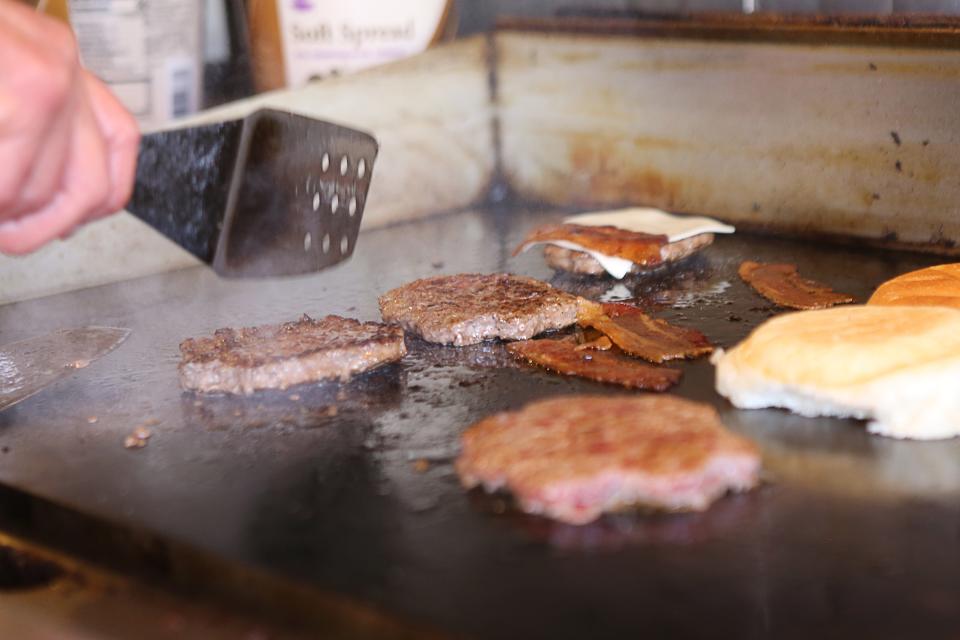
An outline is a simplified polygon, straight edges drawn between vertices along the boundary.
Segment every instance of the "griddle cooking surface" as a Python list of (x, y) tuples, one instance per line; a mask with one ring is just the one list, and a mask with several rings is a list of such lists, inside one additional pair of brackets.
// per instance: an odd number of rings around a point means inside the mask
[[(418, 277), (441, 273), (509, 271), (550, 280), (566, 289), (596, 298), (638, 297), (661, 317), (700, 329), (719, 345), (730, 346), (775, 311), (736, 278), (741, 259), (794, 262), (804, 274), (864, 300), (877, 283), (937, 259), (747, 236), (720, 237), (704, 254), (659, 278), (622, 282), (553, 277), (536, 250), (510, 259), (514, 243), (549, 214), (486, 211), (451, 216), (363, 234), (353, 261), (313, 277), (277, 282), (222, 281), (199, 268), (0, 308), (0, 341), (8, 342), (60, 328), (93, 324), (131, 327), (133, 334), (119, 350), (13, 409), (0, 413), (0, 481), (123, 528), (142, 530), (222, 559), (334, 590), (442, 630), (488, 637), (592, 637), (623, 635), (742, 637), (776, 636), (933, 637), (960, 627), (960, 440), (931, 443), (902, 442), (868, 436), (860, 422), (801, 418), (779, 411), (736, 412), (712, 391), (712, 367), (704, 360), (684, 365), (685, 376), (675, 393), (717, 405), (727, 426), (760, 442), (770, 483), (754, 493), (724, 499), (702, 515), (617, 515), (581, 528), (514, 513), (503, 500), (461, 491), (452, 467), (460, 431), (485, 415), (537, 398), (572, 392), (615, 394), (631, 392), (515, 365), (495, 343), (459, 350), (412, 342), (410, 357), (343, 387), (323, 385), (241, 399), (197, 397), (179, 392), (176, 374), (179, 340), (215, 329), (335, 313), (375, 320), (377, 294)], [(158, 419), (145, 449), (125, 450), (123, 440), (137, 425)]]

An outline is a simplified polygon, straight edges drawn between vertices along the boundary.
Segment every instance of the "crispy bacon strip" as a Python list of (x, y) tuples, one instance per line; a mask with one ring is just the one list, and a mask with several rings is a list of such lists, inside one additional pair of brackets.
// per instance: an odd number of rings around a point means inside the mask
[(680, 370), (663, 367), (654, 367), (624, 355), (617, 350), (602, 351), (598, 350), (579, 350), (575, 339), (569, 337), (560, 339), (539, 339), (514, 342), (507, 345), (508, 352), (531, 363), (561, 374), (582, 377), (593, 381), (617, 384), (630, 388), (657, 391), (664, 391), (678, 382), (682, 375)]
[(587, 341), (581, 342), (575, 347), (575, 350), (580, 351), (591, 350), (608, 351), (612, 349), (613, 345), (609, 338), (603, 335), (601, 336)]
[(656, 363), (679, 358), (694, 358), (711, 353), (714, 349), (706, 336), (696, 329), (678, 327), (661, 320), (650, 317), (634, 306), (621, 303), (599, 304), (581, 299), (578, 311), (578, 324), (596, 329), (608, 336), (613, 343), (626, 353)]
[(795, 265), (789, 264), (774, 264), (745, 261), (740, 266), (738, 272), (742, 280), (748, 284), (763, 297), (780, 306), (800, 310), (820, 309), (842, 304), (854, 302), (854, 297), (833, 291), (829, 286), (800, 276)]
[(626, 259), (638, 265), (645, 266), (657, 265), (662, 262), (661, 248), (669, 242), (667, 235), (655, 235), (621, 229), (613, 226), (587, 226), (571, 224), (551, 224), (534, 229), (513, 252), (516, 256), (530, 244), (560, 240), (567, 241), (608, 256)]

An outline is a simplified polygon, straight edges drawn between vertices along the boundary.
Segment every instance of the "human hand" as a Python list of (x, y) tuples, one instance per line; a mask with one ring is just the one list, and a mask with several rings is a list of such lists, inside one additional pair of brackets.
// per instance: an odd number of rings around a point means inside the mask
[(68, 26), (12, 0), (0, 0), (0, 253), (21, 254), (33, 251), (52, 239), (69, 235), (77, 226), (122, 209), (131, 195), (140, 133), (135, 120), (101, 82), (81, 66), (75, 39)]

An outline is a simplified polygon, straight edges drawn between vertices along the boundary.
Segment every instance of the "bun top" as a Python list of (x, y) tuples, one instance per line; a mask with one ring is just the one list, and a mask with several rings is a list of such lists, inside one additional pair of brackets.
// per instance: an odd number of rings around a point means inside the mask
[(724, 356), (731, 364), (754, 371), (768, 379), (785, 384), (833, 388), (864, 383), (891, 374), (940, 360), (960, 359), (960, 310), (942, 307), (882, 306), (851, 305), (829, 309), (791, 313), (773, 318), (755, 329), (747, 338)]
[(867, 304), (872, 305), (946, 306), (960, 309), (960, 263), (953, 263), (934, 266), (904, 274), (881, 284), (870, 298)]

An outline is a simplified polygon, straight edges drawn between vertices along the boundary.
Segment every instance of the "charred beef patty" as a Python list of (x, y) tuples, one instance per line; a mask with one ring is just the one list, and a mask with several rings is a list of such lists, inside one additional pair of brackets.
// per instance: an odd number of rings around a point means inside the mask
[(187, 339), (180, 344), (182, 358), (179, 367), (181, 386), (188, 390), (248, 394), (260, 389), (284, 389), (302, 383), (330, 379), (345, 381), (353, 375), (402, 358), (406, 352), (403, 329), (374, 322), (364, 322), (333, 315), (317, 320), (304, 315), (299, 321), (238, 329), (230, 328), (218, 329), (213, 336)]
[(564, 328), (575, 323), (577, 318), (578, 298), (554, 288), (547, 283), (531, 278), (507, 274), (463, 274), (450, 276), (437, 276), (414, 281), (384, 294), (379, 300), (382, 317), (387, 322), (399, 324), (429, 342), (464, 346), (495, 338), (513, 340), (528, 339), (545, 331)]
[(755, 444), (725, 429), (712, 406), (668, 396), (566, 396), (535, 402), (518, 411), (497, 414), (472, 425), (462, 436), (462, 452), (455, 466), (465, 488), (481, 485), (489, 492), (509, 488), (524, 511), (575, 524), (589, 523), (605, 512), (640, 504), (670, 510), (701, 510), (728, 491), (744, 491), (757, 485), (761, 459)]

